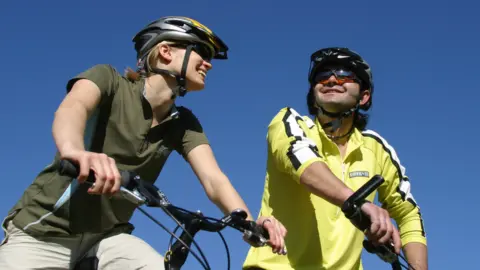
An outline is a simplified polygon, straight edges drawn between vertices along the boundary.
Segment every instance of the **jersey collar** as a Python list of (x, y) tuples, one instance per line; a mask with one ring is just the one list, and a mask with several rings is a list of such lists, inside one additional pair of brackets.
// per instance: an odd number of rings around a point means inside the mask
[[(347, 149), (345, 157), (345, 159), (353, 152), (361, 146), (363, 145), (363, 136), (361, 133), (361, 131), (356, 128), (355, 127), (350, 135), (349, 134)], [(330, 139), (326, 134), (324, 129), (322, 127), (317, 117), (315, 117), (315, 124), (317, 129), (319, 133), (323, 138), (324, 139), (329, 142), (336, 147), (336, 146), (335, 142)]]

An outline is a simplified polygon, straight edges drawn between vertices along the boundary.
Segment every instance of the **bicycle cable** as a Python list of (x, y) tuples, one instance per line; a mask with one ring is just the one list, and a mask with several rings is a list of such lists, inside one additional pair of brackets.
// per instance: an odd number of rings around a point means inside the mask
[[(201, 263), (204, 268), (208, 270), (212, 269), (211, 268), (206, 257), (200, 247), (197, 243), (192, 235), (186, 229), (166, 207), (161, 204), (160, 205), (160, 206), (165, 213), (172, 218), (177, 225), (178, 226), (183, 230), (192, 241), (193, 244), (197, 249), (205, 263), (205, 264)], [(191, 215), (197, 215), (196, 213), (170, 204), (169, 206), (176, 210), (182, 211), (187, 213)], [(184, 242), (178, 238), (176, 237), (175, 237), (186, 249), (194, 254), (193, 250)], [(197, 255), (197, 259), (200, 263), (200, 261)]]
[[(201, 256), (204, 261), (203, 262), (197, 254), (197, 253), (192, 250), (187, 244), (173, 233), (160, 222), (143, 209), (140, 207), (138, 207), (139, 210), (150, 219), (168, 233), (182, 244), (185, 248), (191, 252), (191, 253), (197, 260), (202, 266), (205, 270), (207, 270), (211, 269), (207, 259), (191, 235), (187, 232), (186, 232), (189, 237), (191, 238), (193, 243), (197, 248)], [(167, 209), (166, 211), (170, 214), (169, 216), (176, 222), (178, 227), (180, 227), (185, 231), (186, 231), (184, 227), (171, 214)]]

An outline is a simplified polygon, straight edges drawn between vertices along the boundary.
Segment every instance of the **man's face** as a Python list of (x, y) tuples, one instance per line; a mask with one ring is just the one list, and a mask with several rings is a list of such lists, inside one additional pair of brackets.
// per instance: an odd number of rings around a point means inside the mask
[(347, 68), (340, 66), (326, 66), (321, 68), (315, 73), (314, 82), (315, 83), (314, 90), (314, 96), (316, 100), (316, 103), (326, 110), (333, 113), (346, 111), (354, 107), (359, 101), (361, 106), (366, 103), (370, 97), (370, 92), (367, 90), (361, 91), (360, 81), (356, 75)]

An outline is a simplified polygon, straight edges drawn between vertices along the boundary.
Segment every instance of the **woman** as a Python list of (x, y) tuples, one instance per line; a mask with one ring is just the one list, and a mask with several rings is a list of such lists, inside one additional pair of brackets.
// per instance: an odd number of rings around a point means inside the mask
[[(200, 124), (192, 112), (185, 108), (174, 106), (175, 99), (189, 92), (203, 89), (207, 72), (212, 68), (211, 59), (227, 59), (227, 46), (211, 30), (194, 20), (183, 17), (165, 17), (151, 23), (139, 32), (133, 39), (137, 53), (138, 65), (137, 73), (129, 69), (126, 76), (122, 76), (110, 65), (96, 65), (67, 82), (68, 93), (56, 112), (52, 130), (58, 152), (53, 163), (42, 171), (10, 212), (3, 223), (6, 235), (0, 250), (0, 269), (70, 269), (87, 252), (94, 252), (99, 260), (99, 269), (159, 269), (164, 259), (146, 243), (130, 234), (134, 227), (129, 222), (136, 205), (112, 195), (121, 187), (119, 170), (133, 170), (146, 180), (152, 182), (156, 180), (171, 151), (176, 150), (189, 163), (202, 184), (208, 197), (226, 214), (239, 207), (248, 211), (248, 219), (252, 218), (244, 202), (219, 168)], [(283, 253), (286, 229), (273, 217), (262, 217), (257, 220), (270, 234), (270, 244), (274, 253)], [(95, 174), (95, 183), (91, 188), (81, 184), (73, 194), (77, 182), (56, 172), (56, 166), (60, 159), (67, 159), (80, 164), (78, 182), (83, 183), (92, 169)]]

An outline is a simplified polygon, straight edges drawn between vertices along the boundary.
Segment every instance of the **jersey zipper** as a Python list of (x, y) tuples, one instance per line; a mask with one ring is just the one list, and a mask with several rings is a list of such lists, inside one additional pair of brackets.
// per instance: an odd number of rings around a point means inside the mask
[[(341, 181), (346, 185), (345, 178), (345, 164), (342, 159), (342, 165), (341, 163), (342, 171), (342, 177)], [(337, 217), (338, 219), (338, 217), (340, 213), (341, 207), (337, 207), (336, 219)]]

